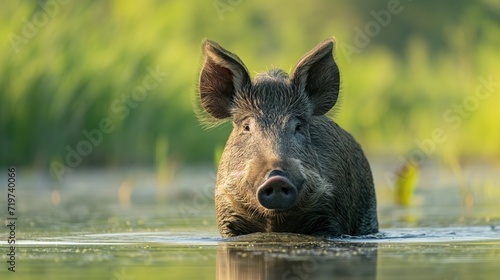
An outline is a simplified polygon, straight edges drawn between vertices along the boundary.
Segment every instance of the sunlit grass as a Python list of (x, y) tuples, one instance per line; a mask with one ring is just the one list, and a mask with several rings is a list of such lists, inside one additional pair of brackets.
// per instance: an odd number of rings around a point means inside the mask
[(217, 167), (218, 167), (221, 159), (224, 148), (222, 145), (218, 145), (214, 150), (214, 166)]
[[(330, 1), (317, 1), (302, 9), (284, 2), (271, 4), (264, 1), (244, 1), (221, 19), (211, 3), (142, 1), (140, 7), (131, 2), (111, 1), (92, 3), (69, 2), (61, 6), (57, 13), (16, 51), (8, 38), (10, 33), (21, 34), (25, 18), (31, 20), (33, 13), (41, 9), (38, 3), (29, 1), (9, 2), (2, 5), (0, 31), (6, 43), (0, 45), (1, 60), (0, 71), (0, 164), (16, 164), (46, 166), (53, 160), (64, 162), (68, 147), (75, 148), (84, 138), (81, 131), (96, 129), (103, 118), (110, 118), (117, 129), (104, 135), (102, 143), (93, 147), (92, 153), (82, 158), (82, 165), (158, 164), (158, 154), (164, 139), (168, 139), (167, 155), (186, 162), (211, 161), (214, 155), (214, 148), (223, 146), (230, 130), (229, 126), (206, 131), (199, 125), (192, 108), (201, 61), (200, 42), (206, 37), (216, 40), (242, 58), (252, 74), (275, 65), (289, 71), (303, 53), (325, 38), (335, 35), (338, 42), (353, 44), (354, 27), (363, 27), (367, 20), (362, 4), (337, 4), (336, 9), (328, 9)], [(356, 137), (367, 152), (392, 156), (406, 154), (415, 146), (415, 140), (427, 139), (435, 128), (443, 128), (449, 138), (430, 157), (437, 156), (450, 149), (459, 156), (466, 155), (494, 157), (500, 153), (500, 131), (496, 122), (500, 99), (500, 87), (496, 84), (491, 89), (491, 94), (455, 126), (443, 117), (445, 113), (474, 93), (480, 82), (479, 77), (500, 80), (498, 44), (500, 29), (490, 18), (484, 17), (473, 4), (471, 11), (455, 24), (442, 27), (446, 35), (440, 36), (448, 45), (436, 48), (435, 43), (420, 32), (411, 33), (408, 40), (390, 48), (384, 32), (396, 29), (401, 18), (394, 16), (394, 21), (357, 54), (347, 59), (339, 47), (336, 54), (342, 73), (342, 103), (335, 119)], [(158, 86), (147, 93), (147, 98), (130, 107), (126, 117), (112, 108), (114, 103), (129, 95), (148, 73), (148, 67), (160, 69), (169, 74)], [(412, 10), (409, 5), (402, 16), (411, 16)]]

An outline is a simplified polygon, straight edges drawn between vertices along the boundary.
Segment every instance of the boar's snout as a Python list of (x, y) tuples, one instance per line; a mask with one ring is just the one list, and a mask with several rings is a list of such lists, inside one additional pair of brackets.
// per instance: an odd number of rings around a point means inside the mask
[(272, 170), (269, 174), (265, 182), (257, 188), (257, 198), (260, 204), (267, 209), (286, 210), (292, 207), (296, 203), (298, 196), (298, 190), (296, 186), (293, 185), (287, 177), (286, 173), (280, 170)]

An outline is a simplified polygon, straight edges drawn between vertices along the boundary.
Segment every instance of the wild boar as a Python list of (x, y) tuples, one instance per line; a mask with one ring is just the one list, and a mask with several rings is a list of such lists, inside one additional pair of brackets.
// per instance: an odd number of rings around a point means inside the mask
[(273, 69), (259, 74), (252, 80), (246, 67), (238, 56), (226, 50), (214, 41), (205, 40), (202, 45), (204, 60), (199, 80), (199, 99), (202, 110), (214, 119), (220, 121), (231, 118), (233, 129), (225, 146), (217, 172), (215, 195), (216, 219), (221, 236), (228, 237), (259, 232), (288, 232), (322, 236), (363, 235), (379, 232), (376, 208), (376, 198), (370, 166), (360, 146), (350, 134), (325, 115), (336, 103), (339, 95), (340, 73), (333, 56), (335, 42), (333, 38), (319, 44), (300, 59), (290, 76), (282, 69)]

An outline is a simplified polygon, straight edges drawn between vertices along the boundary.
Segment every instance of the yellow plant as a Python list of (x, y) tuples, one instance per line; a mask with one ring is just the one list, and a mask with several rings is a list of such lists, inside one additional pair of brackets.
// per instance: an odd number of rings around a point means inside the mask
[(416, 184), (418, 179), (419, 173), (419, 166), (415, 161), (411, 160), (406, 162), (396, 174), (395, 189), (395, 198), (396, 202), (400, 205), (406, 206), (410, 206), (413, 201), (413, 195)]

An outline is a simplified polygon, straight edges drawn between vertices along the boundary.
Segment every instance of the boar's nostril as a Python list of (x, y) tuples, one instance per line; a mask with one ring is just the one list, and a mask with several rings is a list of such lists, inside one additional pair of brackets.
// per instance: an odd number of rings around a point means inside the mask
[(289, 180), (284, 177), (280, 176), (270, 176), (257, 190), (257, 198), (260, 204), (264, 207), (268, 209), (272, 209), (285, 210), (291, 208), (295, 203), (297, 199), (298, 195), (297, 189)]
[(288, 195), (289, 193), (289, 189), (286, 187), (282, 187), (281, 190), (284, 195)]
[(272, 187), (268, 187), (266, 188), (265, 188), (262, 190), (263, 194), (261, 195), (270, 196), (272, 195), (274, 191)]

